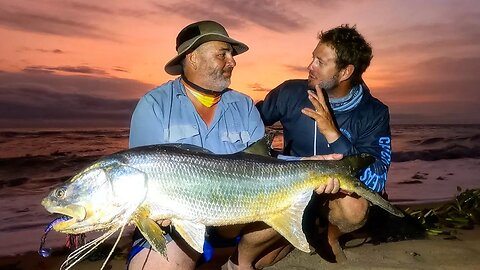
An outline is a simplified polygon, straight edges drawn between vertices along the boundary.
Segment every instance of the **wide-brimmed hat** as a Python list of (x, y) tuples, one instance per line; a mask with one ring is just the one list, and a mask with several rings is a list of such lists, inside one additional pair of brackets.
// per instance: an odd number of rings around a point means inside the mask
[(229, 37), (228, 33), (222, 25), (213, 21), (199, 21), (201, 22), (192, 23), (181, 30), (176, 39), (176, 47), (177, 55), (165, 65), (165, 71), (171, 75), (178, 75), (182, 74), (182, 67), (180, 63), (187, 54), (195, 49), (202, 44), (209, 41), (222, 41), (231, 44), (234, 55), (240, 54), (248, 50), (248, 46), (245, 44)]

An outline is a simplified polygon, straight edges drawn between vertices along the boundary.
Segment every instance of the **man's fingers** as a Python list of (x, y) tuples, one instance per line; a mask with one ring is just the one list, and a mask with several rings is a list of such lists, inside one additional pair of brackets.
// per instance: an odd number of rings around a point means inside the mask
[(343, 158), (343, 154), (338, 153), (334, 153), (334, 154), (323, 155), (325, 161), (326, 160), (341, 160)]
[(334, 153), (334, 154), (321, 155), (317, 155), (308, 157), (303, 157), (302, 160), (339, 160), (343, 158), (343, 155), (338, 153)]
[(327, 107), (325, 98), (324, 97), (323, 92), (319, 85), (317, 85), (315, 86), (316, 92), (316, 98), (318, 101), (322, 106), (326, 111), (328, 107)]
[(165, 227), (169, 226), (170, 224), (171, 226), (171, 220), (168, 219), (164, 220), (160, 220), (156, 222), (160, 224), (160, 226)]
[(315, 192), (318, 194), (323, 194), (325, 191), (326, 185), (324, 184), (320, 185), (319, 187), (315, 189)]
[(331, 193), (335, 193), (339, 192), (340, 188), (340, 184), (339, 180), (335, 178), (334, 180), (333, 178), (333, 184), (334, 186)]
[(330, 178), (327, 183), (328, 184), (323, 184), (316, 188), (315, 191), (318, 194), (334, 194), (340, 191), (340, 183), (338, 179), (334, 178)]
[(334, 189), (334, 185), (332, 181), (332, 179), (330, 179), (327, 184), (325, 188), (324, 194), (325, 193), (329, 194), (332, 193), (333, 189)]
[(304, 108), (303, 110), (302, 108), (302, 113), (306, 115), (307, 116), (311, 117), (312, 119), (317, 120), (318, 117), (319, 119), (319, 115), (316, 111), (309, 108)]
[(318, 97), (313, 91), (309, 90), (308, 91), (308, 97), (310, 101), (314, 107), (316, 111), (324, 110), (324, 108), (321, 104), (318, 99)]

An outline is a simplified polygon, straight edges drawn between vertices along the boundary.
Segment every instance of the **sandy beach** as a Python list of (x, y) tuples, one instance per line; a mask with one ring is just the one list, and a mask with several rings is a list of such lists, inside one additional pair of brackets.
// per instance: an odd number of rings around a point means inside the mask
[[(480, 227), (470, 230), (459, 230), (455, 232), (456, 239), (447, 240), (445, 236), (429, 236), (425, 239), (419, 240), (408, 240), (375, 245), (368, 243), (357, 246), (364, 239), (355, 239), (346, 243), (345, 252), (348, 258), (347, 262), (338, 264), (327, 262), (317, 255), (312, 255), (296, 250), (291, 253), (284, 259), (275, 265), (265, 269), (286, 270), (329, 269), (473, 269), (480, 269)], [(29, 252), (21, 255), (0, 257), (0, 270), (26, 270), (36, 269), (43, 270), (58, 269), (68, 253), (58, 250), (47, 258), (42, 258), (35, 252)], [(125, 269), (125, 257), (128, 251), (128, 245), (124, 242), (104, 269)], [(83, 270), (100, 269), (103, 260), (92, 261), (87, 259), (72, 268)]]
[(318, 269), (479, 269), (480, 261), (480, 227), (473, 230), (462, 230), (456, 235), (458, 239), (452, 240), (446, 240), (440, 236), (429, 237), (423, 240), (407, 240), (398, 242), (382, 243), (378, 245), (366, 244), (356, 247), (346, 248), (345, 252), (348, 258), (347, 262), (340, 264), (335, 264), (329, 263), (322, 259), (317, 255), (308, 255), (296, 250), (284, 259), (270, 269), (284, 270), (289, 269), (295, 270)]

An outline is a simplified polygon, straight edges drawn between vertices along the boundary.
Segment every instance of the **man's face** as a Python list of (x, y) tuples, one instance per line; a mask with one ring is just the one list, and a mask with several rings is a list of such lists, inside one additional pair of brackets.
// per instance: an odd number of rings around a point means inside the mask
[(339, 72), (337, 69), (335, 61), (336, 59), (336, 55), (334, 49), (327, 45), (319, 42), (312, 54), (312, 60), (308, 67), (309, 72), (308, 81), (308, 87), (313, 90), (317, 84), (323, 89), (330, 93), (338, 86), (339, 82), (338, 78), (339, 76)]
[(236, 64), (232, 54), (234, 53), (231, 45), (227, 43), (219, 41), (211, 41), (200, 45), (197, 49), (199, 57), (198, 65), (196, 71), (202, 80), (204, 85), (206, 85), (209, 90), (218, 91), (222, 91), (230, 85), (232, 72)]

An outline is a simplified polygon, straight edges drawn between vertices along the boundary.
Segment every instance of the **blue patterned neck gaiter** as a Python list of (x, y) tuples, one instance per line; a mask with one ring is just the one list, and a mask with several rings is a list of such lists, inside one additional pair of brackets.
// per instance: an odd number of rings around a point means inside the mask
[(356, 107), (360, 102), (363, 96), (363, 88), (361, 84), (359, 84), (355, 86), (350, 90), (349, 94), (344, 97), (338, 98), (329, 98), (329, 102), (334, 112), (342, 112), (350, 110)]

